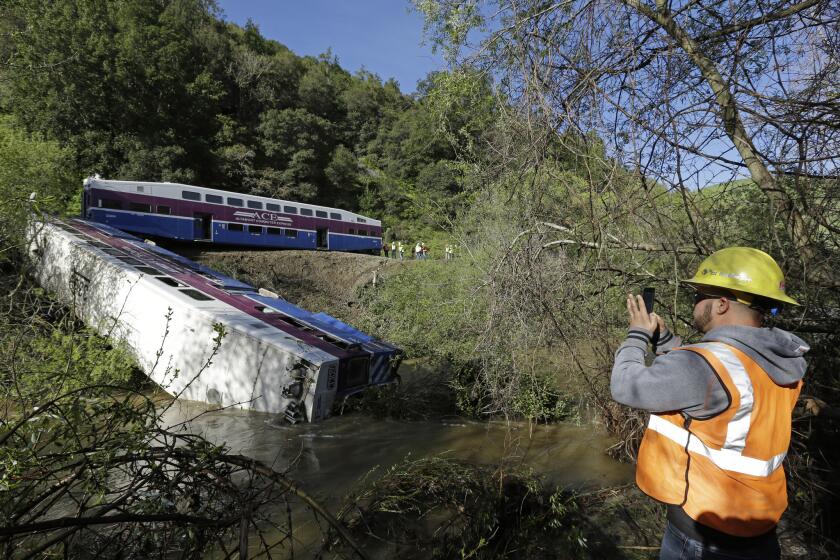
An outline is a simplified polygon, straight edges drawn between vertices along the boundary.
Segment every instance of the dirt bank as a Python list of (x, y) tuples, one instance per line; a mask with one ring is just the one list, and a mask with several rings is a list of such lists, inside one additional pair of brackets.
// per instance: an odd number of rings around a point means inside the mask
[(377, 256), (334, 252), (286, 250), (282, 251), (250, 251), (204, 252), (194, 254), (190, 257), (205, 265), (243, 281), (273, 291), (281, 297), (310, 311), (323, 311), (352, 324), (358, 291), (361, 286), (377, 281), (402, 266), (411, 266), (410, 260), (402, 262)]

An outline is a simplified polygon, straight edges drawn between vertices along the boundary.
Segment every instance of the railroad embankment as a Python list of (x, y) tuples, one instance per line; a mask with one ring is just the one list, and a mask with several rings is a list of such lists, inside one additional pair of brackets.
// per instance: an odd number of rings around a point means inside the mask
[(310, 311), (322, 311), (348, 322), (352, 322), (360, 287), (378, 281), (401, 266), (411, 266), (411, 261), (398, 261), (370, 255), (332, 252), (287, 250), (283, 251), (247, 251), (240, 251), (195, 253), (189, 257), (207, 266), (253, 285), (273, 291), (283, 298)]

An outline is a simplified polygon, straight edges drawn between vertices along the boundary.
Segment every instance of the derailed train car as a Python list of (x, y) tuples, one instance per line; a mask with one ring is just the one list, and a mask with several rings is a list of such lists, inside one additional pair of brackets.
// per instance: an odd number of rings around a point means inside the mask
[(100, 333), (125, 342), (149, 377), (169, 393), (177, 397), (220, 405), (281, 414), (290, 422), (322, 420), (328, 416), (336, 398), (395, 381), (402, 353), (397, 347), (375, 339), (327, 315), (310, 313), (285, 301), (109, 226), (76, 219), (63, 221), (51, 218), (33, 222), (31, 247), (39, 283), (72, 306), (77, 316)]

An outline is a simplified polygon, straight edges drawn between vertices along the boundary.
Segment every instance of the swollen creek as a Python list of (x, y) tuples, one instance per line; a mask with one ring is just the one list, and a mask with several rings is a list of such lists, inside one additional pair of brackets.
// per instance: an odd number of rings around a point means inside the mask
[[(187, 401), (176, 401), (162, 417), (164, 423), (204, 437), (216, 445), (225, 445), (232, 454), (241, 454), (266, 463), (279, 472), (284, 472), (330, 511), (336, 513), (346, 495), (364, 480), (371, 481), (390, 467), (403, 461), (439, 456), (481, 465), (498, 465), (519, 466), (532, 471), (550, 485), (575, 490), (589, 490), (625, 484), (632, 481), (633, 466), (612, 460), (605, 451), (614, 441), (593, 426), (559, 423), (546, 425), (521, 422), (478, 422), (456, 417), (423, 421), (401, 421), (378, 418), (358, 413), (332, 417), (320, 423), (277, 424), (273, 416), (234, 409), (214, 410), (210, 405)], [(295, 527), (298, 555), (318, 541), (317, 527)]]

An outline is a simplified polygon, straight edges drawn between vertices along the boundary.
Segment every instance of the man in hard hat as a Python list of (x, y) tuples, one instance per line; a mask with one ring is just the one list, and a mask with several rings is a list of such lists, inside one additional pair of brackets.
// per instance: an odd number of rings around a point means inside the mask
[[(798, 337), (781, 329), (762, 327), (765, 317), (778, 312), (783, 304), (799, 305), (785, 293), (783, 273), (771, 256), (753, 248), (733, 247), (715, 252), (701, 263), (695, 275), (685, 282), (695, 290), (693, 316), (696, 328), (705, 334), (699, 343), (680, 347), (680, 339), (669, 331), (656, 313), (648, 313), (641, 296), (627, 295), (630, 326), (627, 340), (618, 348), (611, 378), (612, 398), (623, 404), (652, 412), (638, 454), (636, 480), (642, 492), (667, 505), (667, 525), (660, 552), (660, 559), (705, 558), (780, 558), (775, 528), (787, 505), (785, 473), (782, 463), (789, 446), (792, 410), (799, 394), (806, 367), (804, 356), (810, 347)], [(657, 357), (646, 367), (646, 353), (658, 331)]]

